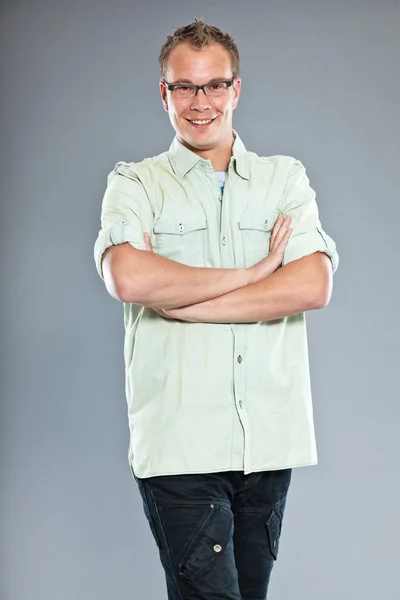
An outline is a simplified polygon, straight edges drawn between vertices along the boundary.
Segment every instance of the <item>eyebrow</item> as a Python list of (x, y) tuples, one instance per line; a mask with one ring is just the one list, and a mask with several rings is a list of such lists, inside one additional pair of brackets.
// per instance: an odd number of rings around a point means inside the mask
[[(182, 78), (179, 79), (173, 82), (171, 82), (171, 85), (180, 84), (184, 84), (197, 85), (192, 81), (188, 79)], [(202, 85), (206, 85), (210, 83), (222, 81), (226, 81), (227, 79), (223, 77), (214, 77), (204, 84)]]

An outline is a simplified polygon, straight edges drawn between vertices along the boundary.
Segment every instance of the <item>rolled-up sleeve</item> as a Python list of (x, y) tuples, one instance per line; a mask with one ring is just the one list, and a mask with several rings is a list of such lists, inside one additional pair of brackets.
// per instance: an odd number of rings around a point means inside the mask
[(104, 280), (102, 265), (102, 257), (107, 248), (128, 242), (137, 249), (146, 250), (143, 236), (145, 231), (150, 232), (153, 225), (153, 212), (148, 195), (141, 181), (135, 172), (134, 165), (129, 163), (119, 162), (108, 176), (106, 190), (103, 198), (101, 210), (101, 227), (94, 245), (94, 256), (96, 267), (100, 277)]
[(283, 265), (287, 263), (319, 251), (325, 253), (331, 260), (333, 273), (337, 270), (339, 263), (339, 257), (334, 240), (324, 231), (321, 224), (314, 190), (310, 187), (309, 180), (304, 167), (300, 161), (293, 159), (293, 163), (288, 175), (288, 178), (280, 209), (283, 214), (292, 218), (291, 225), (293, 229), (284, 253)]

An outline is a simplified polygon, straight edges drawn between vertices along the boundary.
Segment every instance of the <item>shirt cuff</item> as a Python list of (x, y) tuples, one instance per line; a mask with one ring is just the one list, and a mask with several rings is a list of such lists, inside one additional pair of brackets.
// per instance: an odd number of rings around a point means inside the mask
[(102, 257), (104, 253), (109, 247), (122, 244), (128, 242), (139, 249), (145, 249), (143, 242), (143, 248), (139, 248), (140, 245), (135, 241), (135, 237), (127, 220), (122, 220), (112, 226), (100, 230), (99, 234), (94, 246), (94, 258), (97, 270), (101, 278), (104, 280), (102, 265)]
[(332, 272), (335, 273), (339, 264), (339, 256), (336, 250), (336, 245), (334, 241), (322, 228), (316, 225), (315, 230), (298, 235), (291, 245), (290, 239), (284, 254), (283, 265), (298, 259), (312, 254), (319, 251), (324, 253), (330, 258), (332, 265)]

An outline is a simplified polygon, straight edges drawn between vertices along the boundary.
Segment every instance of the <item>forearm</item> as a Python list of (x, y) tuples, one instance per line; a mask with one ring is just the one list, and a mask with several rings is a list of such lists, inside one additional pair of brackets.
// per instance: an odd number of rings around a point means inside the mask
[(111, 247), (104, 256), (103, 263), (104, 273), (108, 272), (120, 284), (112, 286), (119, 289), (118, 298), (124, 302), (130, 302), (153, 308), (161, 307), (167, 309), (200, 303), (238, 289), (251, 283), (250, 271), (246, 269), (225, 269), (190, 267), (161, 256), (153, 252), (138, 250), (127, 244)]
[(219, 297), (193, 306), (183, 307), (172, 311), (172, 318), (196, 322), (234, 323), (268, 321), (285, 317), (325, 306), (329, 301), (332, 283), (332, 270), (329, 258), (325, 254), (318, 253), (289, 263), (265, 279)]

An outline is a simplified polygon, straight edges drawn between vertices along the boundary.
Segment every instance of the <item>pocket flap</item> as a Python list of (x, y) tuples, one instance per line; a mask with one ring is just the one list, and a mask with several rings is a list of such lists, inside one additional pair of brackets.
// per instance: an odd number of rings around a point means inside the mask
[(274, 213), (270, 212), (261, 212), (259, 211), (255, 212), (248, 209), (240, 218), (238, 223), (239, 229), (244, 230), (256, 230), (264, 232), (271, 231), (278, 216)]
[(153, 230), (155, 234), (172, 234), (183, 235), (190, 232), (206, 229), (207, 225), (207, 221), (205, 217), (184, 218), (180, 219), (161, 219), (154, 224)]
[(267, 526), (269, 541), (270, 545), (270, 549), (275, 561), (277, 559), (281, 529), (281, 519), (278, 513), (274, 510), (273, 510), (266, 524)]

